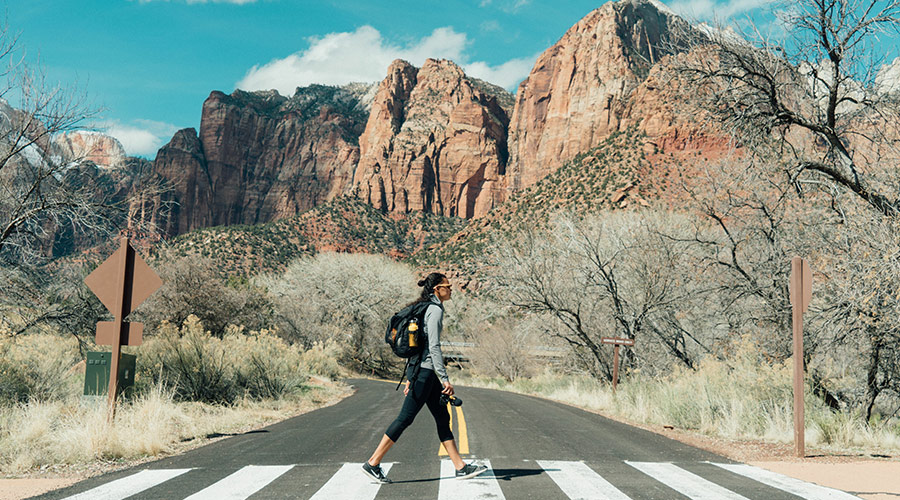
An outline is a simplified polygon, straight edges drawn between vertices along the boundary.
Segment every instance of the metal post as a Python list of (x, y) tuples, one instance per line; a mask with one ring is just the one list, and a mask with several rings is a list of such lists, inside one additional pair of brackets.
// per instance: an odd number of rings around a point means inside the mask
[(121, 352), (121, 341), (124, 319), (130, 309), (130, 285), (126, 282), (129, 275), (129, 265), (131, 260), (130, 249), (127, 237), (121, 237), (121, 244), (122, 252), (118, 264), (118, 275), (115, 283), (116, 287), (116, 306), (114, 310), (113, 340), (112, 344), (108, 393), (109, 410), (108, 417), (109, 422), (113, 421), (115, 414), (115, 407), (118, 383), (118, 368)]

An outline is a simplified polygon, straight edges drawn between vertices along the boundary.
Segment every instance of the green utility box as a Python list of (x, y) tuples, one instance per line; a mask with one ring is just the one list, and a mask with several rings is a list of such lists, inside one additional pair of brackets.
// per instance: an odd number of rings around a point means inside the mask
[[(84, 394), (94, 396), (108, 394), (111, 360), (112, 352), (88, 352), (86, 362)], [(129, 354), (121, 354), (118, 367), (119, 376), (118, 381), (118, 395), (130, 396), (133, 389), (136, 357)]]

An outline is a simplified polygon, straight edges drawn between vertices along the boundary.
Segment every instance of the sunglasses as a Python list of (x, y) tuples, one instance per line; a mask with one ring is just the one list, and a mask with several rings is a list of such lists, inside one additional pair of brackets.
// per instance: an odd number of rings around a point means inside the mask
[(449, 290), (453, 289), (451, 284), (439, 284), (434, 286), (434, 290), (435, 289), (442, 287), (446, 287)]

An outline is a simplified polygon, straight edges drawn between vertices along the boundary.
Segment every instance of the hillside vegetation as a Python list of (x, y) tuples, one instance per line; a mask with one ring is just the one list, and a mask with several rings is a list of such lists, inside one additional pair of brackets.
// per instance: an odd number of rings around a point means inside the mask
[(385, 254), (401, 258), (429, 245), (442, 241), (466, 225), (466, 220), (418, 212), (402, 215), (386, 214), (352, 197), (340, 197), (332, 201), (318, 206), (300, 215), (264, 224), (248, 226), (240, 225), (197, 229), (177, 237), (167, 244), (155, 248), (153, 258), (161, 262), (191, 256), (211, 259), (225, 273), (246, 276), (269, 272), (282, 271), (295, 259), (324, 251)]

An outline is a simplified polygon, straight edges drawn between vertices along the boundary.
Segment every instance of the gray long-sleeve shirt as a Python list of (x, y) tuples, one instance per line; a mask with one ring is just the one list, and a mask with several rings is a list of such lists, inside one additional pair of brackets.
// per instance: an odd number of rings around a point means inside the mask
[(434, 305), (429, 305), (424, 316), (424, 331), (427, 336), (428, 342), (428, 349), (424, 351), (422, 355), (421, 368), (433, 370), (442, 382), (449, 382), (440, 346), (440, 335), (442, 331), (443, 309), (440, 301), (434, 294), (430, 297)]

